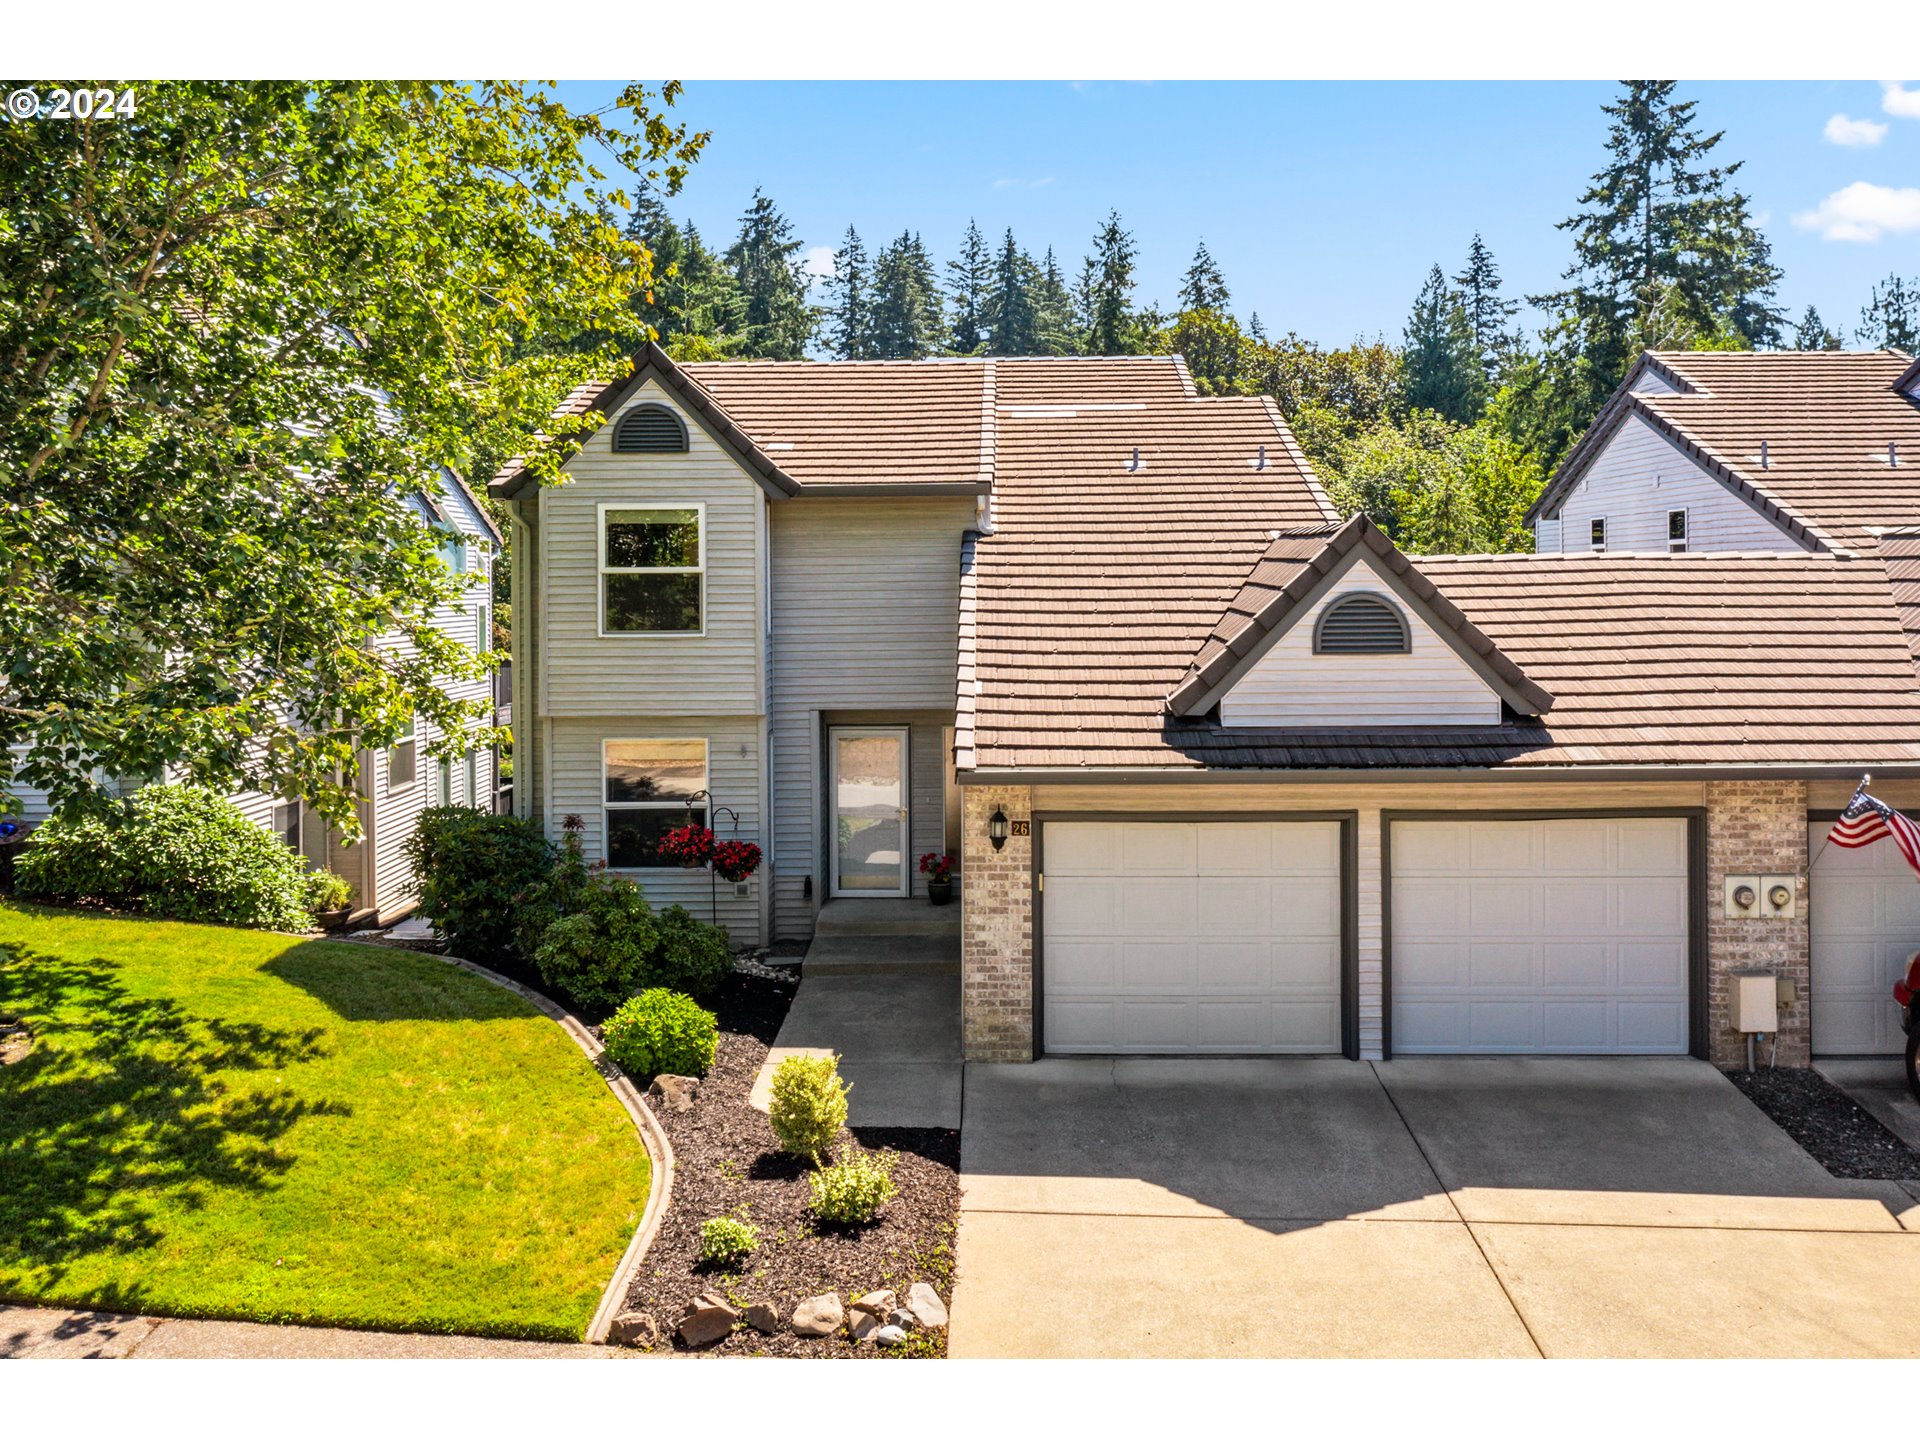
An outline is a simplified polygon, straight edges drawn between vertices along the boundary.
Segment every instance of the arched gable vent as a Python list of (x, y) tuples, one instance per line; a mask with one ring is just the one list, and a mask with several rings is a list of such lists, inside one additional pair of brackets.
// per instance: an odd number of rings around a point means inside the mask
[(1345, 596), (1326, 607), (1319, 618), (1314, 635), (1314, 653), (1319, 654), (1346, 655), (1407, 653), (1410, 649), (1410, 635), (1406, 620), (1398, 608), (1376, 594), (1358, 593)]
[(620, 453), (683, 453), (689, 450), (688, 433), (680, 417), (671, 409), (660, 405), (642, 404), (627, 410), (615, 425), (612, 449)]

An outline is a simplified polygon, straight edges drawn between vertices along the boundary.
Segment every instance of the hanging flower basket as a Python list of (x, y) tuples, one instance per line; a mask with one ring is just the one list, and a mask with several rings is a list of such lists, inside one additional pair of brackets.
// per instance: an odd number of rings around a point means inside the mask
[(705, 826), (689, 825), (668, 831), (658, 843), (658, 853), (664, 859), (672, 861), (687, 869), (696, 869), (708, 863), (713, 856), (715, 845), (713, 832)]
[(762, 857), (760, 848), (755, 843), (730, 840), (716, 843), (712, 848), (711, 863), (714, 870), (721, 878), (733, 883), (744, 881), (758, 870)]

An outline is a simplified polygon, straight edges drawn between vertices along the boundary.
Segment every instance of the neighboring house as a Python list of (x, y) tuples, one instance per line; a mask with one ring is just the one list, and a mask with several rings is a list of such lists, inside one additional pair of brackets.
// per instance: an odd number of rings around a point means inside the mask
[(1684, 550), (1834, 551), (1870, 545), (1882, 529), (1920, 525), (1920, 362), (1898, 351), (1849, 352), (1645, 352), (1528, 512), (1538, 551), (1659, 553)]
[(516, 807), (549, 826), (580, 814), (590, 855), (704, 914), (709, 878), (660, 866), (650, 847), (668, 827), (730, 810), (768, 853), (762, 873), (717, 898), (736, 943), (804, 939), (835, 898), (917, 895), (912, 856), (945, 843), (961, 850), (963, 1028), (969, 1059), (1022, 1061), (1040, 1053), (1691, 1053), (1729, 1062), (1744, 1050), (1728, 1021), (1732, 971), (1757, 965), (1790, 982), (1778, 1058), (1890, 1048), (1889, 958), (1920, 946), (1920, 891), (1889, 846), (1837, 889), (1814, 872), (1815, 944), (1808, 943), (1810, 841), (1868, 768), (1893, 803), (1920, 805), (1920, 685), (1901, 608), (1879, 553), (1404, 556), (1363, 517), (1341, 523), (1270, 401), (1199, 397), (1178, 358), (678, 365), (650, 346), (622, 382), (575, 392), (565, 408), (605, 418), (554, 488), (509, 467), (493, 484), (514, 512)]
[[(317, 868), (334, 870), (355, 888), (356, 922), (391, 920), (413, 907), (417, 885), (403, 850), (423, 809), (435, 804), (464, 804), (493, 809), (498, 759), (490, 747), (473, 747), (454, 760), (435, 760), (427, 751), (442, 732), (422, 719), (413, 735), (388, 751), (363, 751), (359, 758), (361, 840), (351, 845), (302, 799), (243, 790), (229, 797), (251, 820), (280, 837)], [(441, 629), (483, 650), (491, 648), (491, 564), (503, 538), (485, 509), (454, 470), (442, 468), (433, 499), (412, 502), (424, 522), (453, 529), (462, 539), (441, 548), (448, 567), (469, 576), (468, 599), (443, 607), (434, 621)], [(47, 796), (21, 784), (12, 790), (23, 806), (20, 818), (33, 825), (47, 818)], [(493, 681), (487, 677), (448, 684), (449, 693), (464, 699), (492, 697)]]

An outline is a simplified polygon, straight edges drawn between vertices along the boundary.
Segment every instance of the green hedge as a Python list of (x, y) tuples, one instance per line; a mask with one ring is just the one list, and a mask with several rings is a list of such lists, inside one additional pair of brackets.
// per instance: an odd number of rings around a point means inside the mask
[(406, 850), (419, 885), (419, 912), (444, 935), (451, 953), (484, 965), (516, 952), (516, 921), (524, 894), (544, 882), (553, 868), (554, 852), (535, 821), (492, 814), (460, 805), (423, 810)]

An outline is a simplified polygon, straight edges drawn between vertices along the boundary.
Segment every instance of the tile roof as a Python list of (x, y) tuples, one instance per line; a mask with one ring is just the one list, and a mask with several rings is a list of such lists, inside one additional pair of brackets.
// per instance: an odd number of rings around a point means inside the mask
[(1420, 573), (1413, 563), (1364, 515), (1357, 515), (1336, 529), (1324, 527), (1281, 533), (1252, 571), (1194, 658), (1191, 668), (1167, 700), (1174, 715), (1190, 716), (1210, 708), (1208, 699), (1255, 658), (1268, 636), (1283, 632), (1349, 554), (1369, 556), (1403, 585), (1437, 631), (1447, 638), (1516, 711), (1531, 715), (1543, 713), (1552, 705), (1552, 696), (1532, 681)]
[[(1920, 402), (1902, 391), (1912, 380), (1916, 362), (1898, 351), (1848, 352), (1755, 352), (1650, 352), (1644, 355), (1543, 492), (1530, 515), (1550, 515), (1628, 414), (1640, 413), (1701, 462), (1703, 467), (1814, 550), (1872, 545), (1874, 528), (1920, 524)], [(1648, 369), (1680, 387), (1677, 393), (1634, 394), (1630, 386)], [(1889, 443), (1896, 445), (1899, 465), (1888, 465)]]
[[(1420, 557), (1413, 562), (1435, 589), (1555, 701), (1549, 714), (1489, 727), (1304, 731), (1224, 728), (1214, 715), (1178, 718), (1165, 705), (1242, 586), (1219, 579), (1212, 550), (1198, 552), (1194, 584), (1184, 583), (1182, 554), (1157, 552), (1157, 575), (1145, 583), (1132, 571), (1058, 567), (1049, 554), (976, 545), (965, 614), (973, 638), (963, 766), (1065, 771), (1142, 769), (1174, 775), (1199, 769), (1511, 769), (1598, 765), (1737, 767), (1920, 763), (1920, 690), (1908, 638), (1878, 557), (1717, 554)], [(1220, 597), (1214, 614), (1201, 613), (1205, 595)]]

